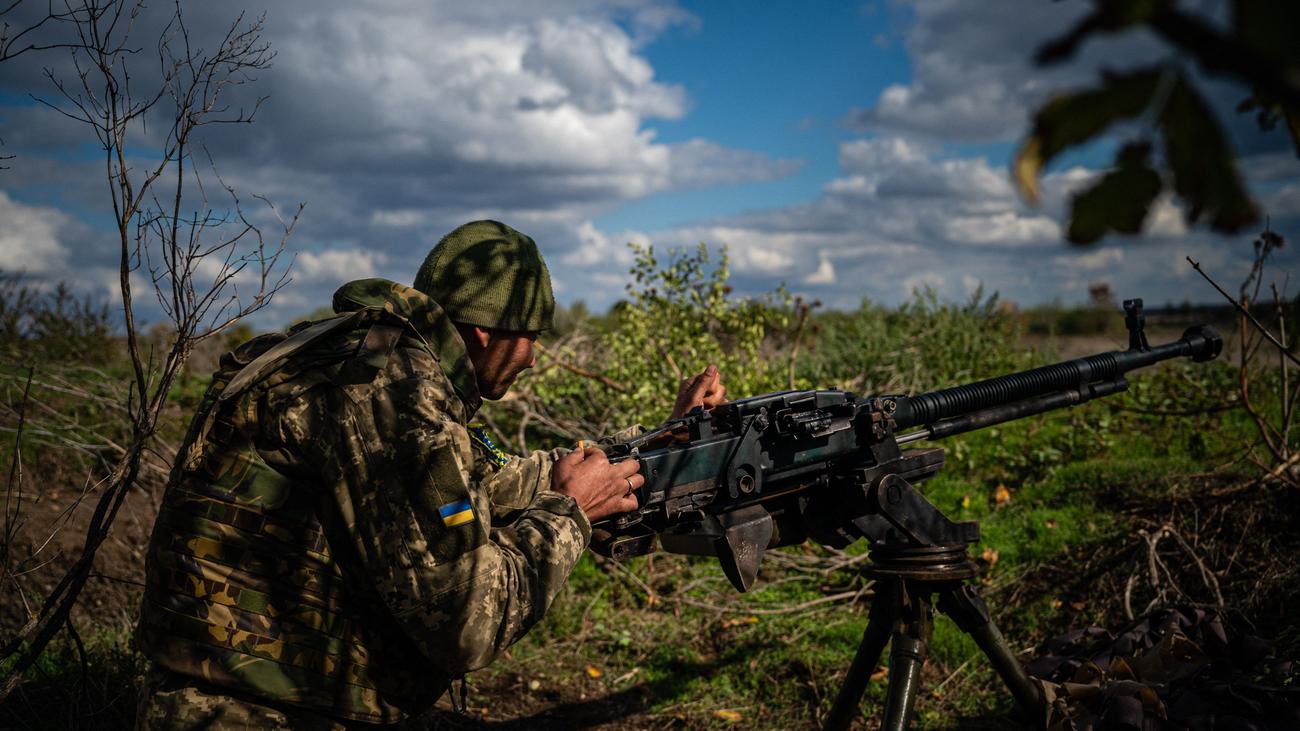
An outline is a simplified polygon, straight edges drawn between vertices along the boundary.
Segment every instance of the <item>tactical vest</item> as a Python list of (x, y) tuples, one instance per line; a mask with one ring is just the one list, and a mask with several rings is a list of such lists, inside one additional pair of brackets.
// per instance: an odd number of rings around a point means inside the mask
[(381, 368), (402, 333), (402, 320), (371, 308), (317, 323), (290, 335), (264, 335), (225, 357), (205, 396), (174, 467), (150, 543), (146, 584), (137, 636), (142, 650), (159, 666), (243, 696), (340, 718), (390, 724), (430, 706), (450, 680), (412, 646), (357, 568), (348, 540), (329, 541), (331, 504), (306, 471), (277, 454), (260, 452), (254, 442), (265, 391), (277, 386), (294, 394), (327, 382), (343, 369)]

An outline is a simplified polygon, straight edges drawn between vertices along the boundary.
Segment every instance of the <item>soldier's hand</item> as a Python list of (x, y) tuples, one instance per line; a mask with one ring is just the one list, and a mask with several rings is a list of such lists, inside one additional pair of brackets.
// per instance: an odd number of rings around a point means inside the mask
[(707, 410), (726, 403), (726, 388), (721, 379), (721, 375), (716, 365), (710, 364), (703, 372), (685, 379), (680, 384), (671, 418), (675, 419), (683, 416), (693, 408), (700, 406)]
[(555, 462), (552, 473), (552, 490), (568, 495), (574, 499), (590, 521), (634, 510), (639, 506), (633, 491), (644, 484), (644, 477), (638, 473), (639, 463), (636, 459), (628, 459), (611, 465), (603, 451), (591, 447), (571, 452)]

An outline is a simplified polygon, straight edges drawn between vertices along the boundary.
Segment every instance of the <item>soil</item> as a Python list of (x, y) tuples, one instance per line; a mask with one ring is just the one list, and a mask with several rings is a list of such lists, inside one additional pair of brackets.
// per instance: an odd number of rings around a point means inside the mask
[[(39, 484), (29, 476), (24, 482), (22, 493), (16, 491), (11, 504), (19, 510), (16, 533), (9, 545), (11, 564), (24, 567), (15, 580), (20, 591), (5, 591), (6, 599), (0, 606), (0, 628), (6, 636), (20, 626), (37, 610), (40, 599), (52, 591), (83, 551), (86, 529), (96, 508), (99, 492), (89, 485), (84, 493), (79, 487), (90, 478), (79, 473), (53, 450), (43, 450), (33, 464), (25, 465), (26, 475), (41, 475)], [(83, 632), (106, 628), (117, 629), (132, 627), (144, 579), (144, 553), (162, 495), (163, 481), (157, 474), (148, 477), (127, 493), (108, 537), (98, 549), (90, 578), (72, 612), (72, 619)]]

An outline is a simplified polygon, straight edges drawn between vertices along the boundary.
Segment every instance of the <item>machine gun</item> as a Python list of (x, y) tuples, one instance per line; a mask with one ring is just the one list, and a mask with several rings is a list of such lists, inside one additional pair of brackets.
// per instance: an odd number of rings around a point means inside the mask
[(865, 397), (838, 390), (786, 391), (737, 400), (708, 411), (698, 410), (606, 451), (611, 461), (637, 457), (645, 483), (638, 491), (639, 510), (594, 524), (592, 548), (618, 559), (651, 553), (658, 545), (668, 552), (716, 557), (733, 585), (742, 593), (752, 587), (766, 549), (810, 540), (837, 548), (866, 537), (870, 560), (863, 572), (878, 582), (865, 635), (827, 723), (827, 728), (847, 728), (869, 676), (892, 633), (890, 684), (882, 729), (902, 731), (910, 716), (935, 607), (976, 640), (1023, 709), (1034, 714), (1042, 702), (969, 581), (978, 571), (967, 555), (967, 546), (980, 540), (978, 522), (953, 522), (912, 486), (936, 474), (943, 465), (943, 448), (902, 448), (1085, 402), (1127, 390), (1126, 372), (1180, 356), (1206, 362), (1221, 353), (1222, 339), (1210, 326), (1192, 326), (1176, 341), (1153, 347), (1147, 342), (1141, 299), (1124, 301), (1129, 349), (1093, 355), (916, 396), (896, 395)]

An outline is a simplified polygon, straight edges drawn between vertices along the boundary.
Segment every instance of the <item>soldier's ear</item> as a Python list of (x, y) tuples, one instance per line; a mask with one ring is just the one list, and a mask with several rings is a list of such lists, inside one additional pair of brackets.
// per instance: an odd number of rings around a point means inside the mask
[(463, 323), (453, 323), (462, 340), (471, 354), (483, 351), (491, 340), (493, 331), (489, 329), (474, 325)]
[(478, 326), (472, 326), (473, 331), (472, 336), (480, 348), (486, 348), (488, 344), (493, 338), (494, 331), (489, 329)]

